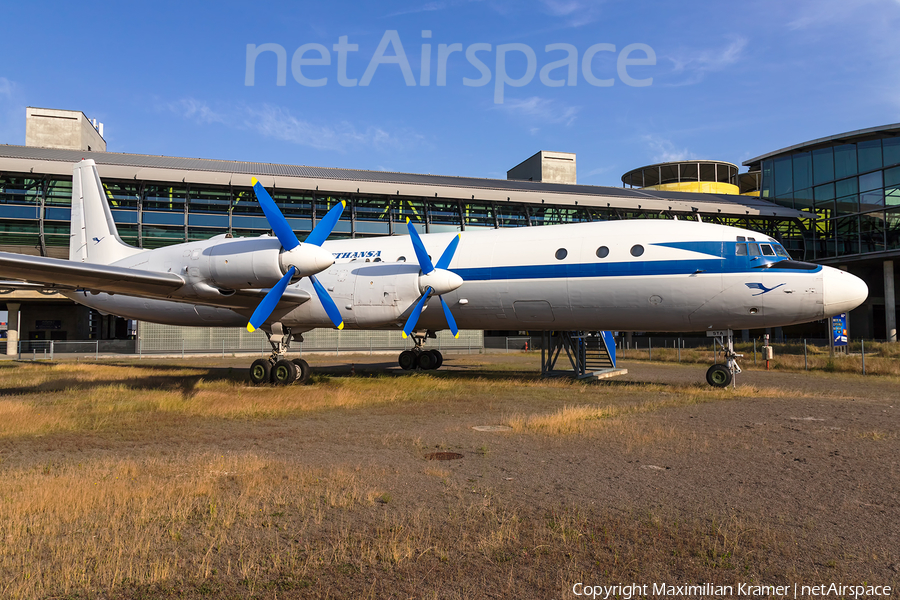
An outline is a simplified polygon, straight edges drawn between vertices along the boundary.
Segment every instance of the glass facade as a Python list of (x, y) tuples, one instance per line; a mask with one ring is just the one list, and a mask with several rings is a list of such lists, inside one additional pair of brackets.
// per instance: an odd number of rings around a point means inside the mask
[[(407, 217), (421, 233), (486, 229), (636, 218), (664, 218), (697, 219), (696, 215), (565, 205), (485, 201), (474, 198), (470, 201), (442, 198), (427, 198), (408, 196), (337, 193), (326, 191), (276, 189), (272, 197), (301, 239), (337, 203), (344, 201), (347, 205), (331, 239), (407, 234)], [(271, 230), (250, 188), (162, 182), (140, 182), (103, 178), (103, 185), (120, 235), (125, 242), (138, 247), (155, 248), (229, 233), (235, 236), (258, 236)], [(41, 255), (67, 256), (70, 224), (71, 178), (47, 175), (3, 173), (0, 177), (0, 245), (31, 246)], [(776, 219), (752, 219), (702, 215), (703, 220), (755, 229), (774, 237), (792, 250), (791, 235), (798, 235), (790, 225)], [(900, 172), (899, 168), (883, 179), (900, 190)], [(870, 236), (887, 228), (866, 222), (865, 230)], [(889, 200), (900, 209), (900, 191)], [(896, 223), (900, 215), (892, 213), (892, 223)]]
[(817, 220), (803, 221), (802, 244), (785, 244), (798, 259), (814, 260), (879, 252), (896, 249), (900, 238), (900, 223), (893, 208), (900, 205), (900, 138), (885, 136), (848, 143), (839, 143), (810, 151), (801, 150), (763, 160), (760, 166), (762, 175), (761, 196), (784, 206), (816, 213)]

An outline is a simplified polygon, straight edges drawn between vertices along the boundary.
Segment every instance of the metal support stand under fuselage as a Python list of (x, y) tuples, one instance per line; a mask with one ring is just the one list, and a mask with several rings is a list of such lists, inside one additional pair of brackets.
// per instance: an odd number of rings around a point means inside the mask
[[(626, 374), (628, 370), (616, 368), (615, 342), (611, 332), (586, 332), (580, 331), (564, 332), (541, 331), (541, 371), (542, 377), (568, 376), (583, 379), (593, 378), (598, 379)], [(557, 369), (557, 363), (563, 351), (573, 370)]]

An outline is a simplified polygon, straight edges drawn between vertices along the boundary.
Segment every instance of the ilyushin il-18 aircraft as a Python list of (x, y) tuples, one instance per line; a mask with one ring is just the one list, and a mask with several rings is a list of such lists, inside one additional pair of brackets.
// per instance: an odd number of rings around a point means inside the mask
[(792, 260), (779, 242), (754, 231), (702, 222), (679, 220), (625, 220), (421, 235), (409, 224), (409, 235), (327, 241), (344, 207), (336, 204), (301, 243), (263, 186), (254, 179), (254, 191), (274, 234), (251, 238), (223, 236), (148, 250), (127, 246), (119, 236), (93, 159), (74, 164), (69, 260), (0, 253), (0, 276), (56, 289), (77, 303), (125, 318), (183, 326), (244, 326), (265, 331), (273, 348), (272, 356), (256, 360), (250, 368), (251, 382), (285, 384), (306, 380), (310, 372), (306, 361), (286, 359), (291, 340), (314, 328), (399, 329), (417, 343), (398, 357), (401, 367), (429, 369), (441, 366), (440, 352), (423, 350), (424, 333), (447, 328), (456, 336), (459, 329), (494, 329), (575, 331), (727, 331), (726, 363), (711, 366), (706, 378), (715, 385), (728, 384), (737, 371), (731, 330), (776, 327), (816, 320), (851, 310), (863, 302), (869, 292), (863, 280), (838, 269)]

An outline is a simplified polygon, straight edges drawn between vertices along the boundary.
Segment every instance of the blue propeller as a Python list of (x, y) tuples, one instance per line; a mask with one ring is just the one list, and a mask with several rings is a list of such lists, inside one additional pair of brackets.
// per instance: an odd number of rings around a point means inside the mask
[(426, 302), (434, 294), (438, 295), (449, 328), (454, 337), (459, 337), (458, 328), (450, 310), (442, 295), (458, 288), (464, 282), (461, 278), (447, 269), (459, 244), (460, 234), (456, 235), (448, 245), (435, 266), (432, 262), (417, 231), (407, 217), (407, 226), (417, 259), (422, 270), (422, 274), (419, 279), (419, 286), (423, 291), (407, 320), (402, 332), (403, 338), (407, 338), (414, 330)]
[(330, 267), (334, 261), (333, 256), (321, 248), (322, 243), (326, 240), (339, 220), (346, 203), (342, 202), (334, 207), (322, 218), (303, 243), (299, 241), (285, 218), (271, 197), (258, 180), (254, 177), (252, 181), (254, 191), (268, 222), (284, 250), (281, 256), (281, 264), (288, 269), (279, 282), (269, 290), (252, 315), (247, 326), (248, 331), (253, 332), (266, 321), (279, 302), (291, 280), (296, 275), (309, 277), (319, 299), (329, 318), (338, 329), (343, 329), (343, 320), (337, 307), (327, 291), (316, 278), (315, 274)]

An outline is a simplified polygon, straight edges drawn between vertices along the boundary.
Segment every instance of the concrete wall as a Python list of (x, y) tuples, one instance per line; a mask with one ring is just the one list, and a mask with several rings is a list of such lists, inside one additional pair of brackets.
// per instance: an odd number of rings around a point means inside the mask
[(26, 146), (89, 151), (106, 151), (106, 142), (83, 113), (79, 111), (73, 111), (27, 107), (26, 112)]
[(576, 170), (576, 155), (572, 153), (541, 151), (527, 159), (507, 172), (507, 180), (513, 180), (573, 184), (577, 183)]

